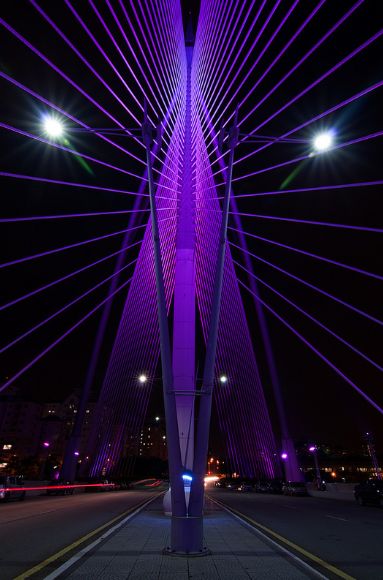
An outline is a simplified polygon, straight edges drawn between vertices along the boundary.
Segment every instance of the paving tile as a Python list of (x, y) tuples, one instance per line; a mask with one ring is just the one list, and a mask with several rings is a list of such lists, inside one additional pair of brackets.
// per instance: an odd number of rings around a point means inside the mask
[(209, 556), (194, 558), (171, 556), (161, 553), (169, 541), (170, 527), (170, 519), (162, 515), (159, 501), (149, 507), (149, 509), (142, 512), (106, 540), (74, 568), (62, 576), (74, 580), (245, 580), (269, 578), (273, 580), (303, 580), (311, 577), (284, 555), (220, 508), (206, 511), (204, 535), (206, 544), (212, 552)]

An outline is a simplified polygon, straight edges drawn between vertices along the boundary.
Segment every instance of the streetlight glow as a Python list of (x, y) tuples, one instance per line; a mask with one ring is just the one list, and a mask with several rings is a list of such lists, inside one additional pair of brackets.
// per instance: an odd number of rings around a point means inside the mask
[(227, 383), (228, 379), (226, 375), (221, 375), (220, 378), (220, 382), (224, 384)]
[(284, 461), (285, 460), (288, 458), (288, 454), (285, 452), (284, 451), (281, 455), (281, 457)]
[(139, 374), (138, 381), (142, 384), (143, 384), (147, 382), (147, 376), (145, 374), (141, 374), (140, 376)]
[(331, 131), (326, 131), (321, 133), (320, 133), (315, 136), (312, 142), (313, 148), (316, 153), (322, 153), (327, 151), (331, 149), (333, 145), (334, 139), (334, 133)]
[(46, 115), (43, 120), (43, 127), (44, 131), (49, 138), (54, 139), (58, 139), (63, 135), (64, 131), (64, 127), (62, 122), (58, 118), (51, 116)]

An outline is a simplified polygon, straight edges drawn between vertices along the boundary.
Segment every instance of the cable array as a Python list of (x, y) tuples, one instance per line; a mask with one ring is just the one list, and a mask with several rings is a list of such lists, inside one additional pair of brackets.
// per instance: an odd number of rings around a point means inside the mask
[[(272, 477), (280, 473), (278, 431), (282, 440), (288, 438), (289, 427), (283, 400), (289, 395), (272, 349), (275, 339), (270, 321), (280, 324), (380, 414), (383, 410), (383, 401), (376, 387), (383, 367), (368, 338), (371, 328), (380, 333), (383, 321), (375, 302), (383, 277), (376, 256), (383, 229), (370, 210), (381, 193), (383, 181), (375, 150), (383, 133), (372, 113), (381, 98), (383, 83), (375, 55), (382, 48), (383, 28), (370, 16), (366, 0), (357, 0), (335, 8), (331, 2), (319, 0), (309, 6), (300, 0), (221, 0), (201, 0), (189, 82), (183, 18), (180, 1), (107, 0), (102, 6), (93, 0), (86, 5), (67, 0), (59, 7), (30, 0), (23, 22), (9, 9), (1, 20), (8, 55), (16, 47), (22, 57), (0, 72), (6, 105), (0, 126), (9, 153), (0, 174), (4, 181), (7, 212), (0, 220), (7, 239), (7, 251), (0, 265), (15, 288), (0, 303), (3, 316), (19, 307), (22, 314), (0, 348), (1, 355), (37, 341), (38, 351), (28, 349), (0, 386), (0, 392), (15, 383), (74, 331), (99, 314), (83, 385), (83, 399), (88, 400), (94, 386), (111, 317), (118, 316), (118, 327), (100, 391), (95, 421), (82, 469), (96, 475), (125, 473), (132, 468), (131, 457), (140, 454), (140, 437), (155, 379), (160, 353), (145, 147), (141, 134), (145, 102), (155, 136), (152, 154), (167, 304), (170, 321), (175, 282), (176, 244), (186, 174), (191, 176), (190, 223), (195, 233), (195, 292), (204, 341), (209, 334), (215, 262), (218, 249), (222, 191), (226, 181), (226, 131), (238, 110), (239, 143), (236, 151), (215, 373), (228, 375), (228, 382), (215, 387), (217, 419), (226, 447), (230, 471), (251, 477)], [(280, 428), (273, 430), (255, 354), (262, 353), (269, 368)], [(47, 113), (62, 122), (65, 136), (55, 139), (43, 132), (41, 121)], [(335, 142), (322, 154), (313, 149), (313, 136), (328, 127)], [(37, 317), (23, 315), (47, 296), (59, 303)], [(52, 329), (49, 342), (39, 345), (40, 329)], [(250, 304), (257, 316), (257, 331), (246, 314)], [(32, 112), (21, 116), (16, 102), (28, 103)], [(66, 314), (70, 324), (56, 332), (53, 327)], [(19, 281), (24, 272), (31, 280), (21, 292)], [(191, 166), (185, 167), (185, 147), (190, 147)], [(136, 380), (143, 371), (150, 379), (143, 385)], [(120, 314), (112, 307), (121, 292)], [(36, 79), (29, 72), (25, 61), (36, 67)], [(345, 318), (344, 328), (337, 319), (338, 307)], [(357, 66), (364, 67), (361, 75), (352, 74)], [(49, 44), (57, 44), (57, 52), (49, 50)], [(351, 331), (354, 323), (361, 333)]]

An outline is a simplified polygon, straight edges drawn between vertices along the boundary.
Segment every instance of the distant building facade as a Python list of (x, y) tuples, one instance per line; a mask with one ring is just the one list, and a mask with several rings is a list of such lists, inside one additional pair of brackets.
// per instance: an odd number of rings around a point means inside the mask
[[(79, 402), (79, 393), (75, 392), (71, 393), (64, 401), (43, 403), (25, 400), (17, 388), (12, 388), (0, 397), (0, 471), (7, 471), (23, 461), (34, 457), (37, 463), (49, 464), (49, 459), (52, 458), (52, 466), (59, 470), (63, 457), (67, 441), (73, 428)], [(85, 461), (85, 453), (91, 427), (91, 422), (94, 415), (95, 403), (89, 403), (84, 421), (79, 448), (79, 462)]]

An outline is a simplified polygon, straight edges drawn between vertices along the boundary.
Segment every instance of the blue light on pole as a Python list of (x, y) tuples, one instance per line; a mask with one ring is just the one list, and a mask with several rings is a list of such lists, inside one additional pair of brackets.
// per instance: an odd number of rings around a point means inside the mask
[(186, 471), (182, 474), (182, 478), (184, 482), (184, 483), (188, 485), (189, 484), (193, 481), (193, 476), (191, 472), (190, 471)]

